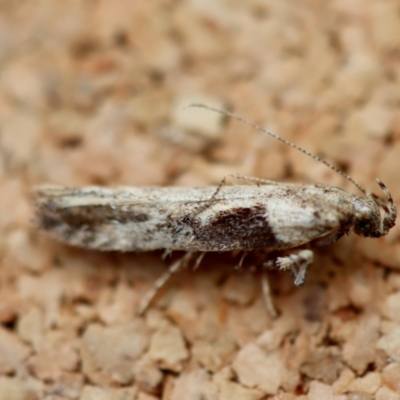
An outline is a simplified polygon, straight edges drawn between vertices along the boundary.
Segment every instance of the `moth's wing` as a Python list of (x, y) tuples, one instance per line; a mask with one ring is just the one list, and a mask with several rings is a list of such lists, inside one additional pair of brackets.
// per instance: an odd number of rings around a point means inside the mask
[(169, 189), (157, 188), (137, 188), (133, 187), (107, 188), (96, 187), (70, 188), (51, 186), (42, 186), (34, 189), (34, 196), (37, 207), (36, 216), (36, 223), (38, 227), (50, 233), (58, 239), (71, 245), (101, 250), (134, 251), (144, 251), (165, 248), (172, 248), (173, 231), (167, 218), (171, 210), (178, 209), (184, 204), (185, 200), (176, 201), (171, 199), (168, 204), (168, 198)]
[(133, 221), (142, 221), (146, 218), (145, 213), (151, 206), (148, 199), (143, 196), (140, 190), (134, 191), (131, 190), (129, 196), (124, 196), (124, 189), (110, 189), (97, 187), (69, 188), (58, 186), (45, 185), (34, 188), (33, 193), (34, 201), (37, 207), (36, 216), (36, 222), (39, 227), (48, 231), (54, 231), (58, 229), (62, 226), (67, 226), (71, 229), (78, 229), (82, 227), (86, 229), (94, 229), (107, 223), (116, 222), (122, 222), (128, 218)]
[(297, 204), (284, 203), (270, 210), (269, 216), (276, 238), (280, 241), (293, 247), (308, 243), (319, 238), (326, 236), (334, 235), (343, 228), (340, 210), (333, 208), (324, 206), (317, 208), (312, 205)]
[[(45, 229), (51, 228), (51, 222), (63, 222), (77, 226), (81, 224), (99, 224), (103, 221), (120, 220), (128, 216), (134, 220), (143, 218), (144, 209), (152, 209), (152, 202), (148, 195), (149, 190), (145, 188), (146, 194), (142, 189), (128, 188), (120, 188), (110, 189), (98, 187), (70, 188), (60, 186), (44, 185), (34, 188), (33, 193), (34, 201), (37, 206), (37, 218), (40, 226)], [(157, 200), (153, 198), (153, 203)]]
[[(131, 188), (124, 189), (123, 187), (119, 188), (111, 189), (94, 186), (90, 186), (79, 188), (71, 188), (53, 185), (42, 185), (36, 187), (31, 191), (36, 204), (40, 205), (53, 203), (54, 206), (67, 208), (91, 205), (106, 205), (111, 203), (115, 205), (130, 202), (139, 202), (146, 199), (143, 194), (143, 190), (139, 189), (135, 190)], [(129, 189), (129, 196), (123, 196), (123, 192)]]

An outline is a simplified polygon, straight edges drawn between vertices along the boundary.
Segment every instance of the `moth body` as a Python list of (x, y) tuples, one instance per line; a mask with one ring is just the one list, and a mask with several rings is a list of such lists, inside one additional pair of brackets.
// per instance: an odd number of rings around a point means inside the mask
[(111, 189), (99, 187), (69, 188), (43, 185), (35, 190), (38, 208), (37, 219), (39, 226), (60, 240), (74, 246), (106, 251), (148, 251), (160, 249), (200, 252), (265, 249), (270, 250), (287, 250), (308, 244), (327, 245), (339, 239), (342, 235), (353, 231), (359, 235), (376, 237), (382, 234), (380, 207), (371, 196), (357, 196), (339, 188), (323, 185), (270, 184), (264, 185), (223, 186), (215, 199), (210, 201), (217, 187), (190, 188), (186, 187), (123, 187)]

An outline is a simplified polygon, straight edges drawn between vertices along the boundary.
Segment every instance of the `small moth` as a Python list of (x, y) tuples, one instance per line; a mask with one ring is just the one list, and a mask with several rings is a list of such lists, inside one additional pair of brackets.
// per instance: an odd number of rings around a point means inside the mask
[(198, 254), (202, 255), (206, 252), (247, 251), (262, 249), (270, 257), (265, 265), (291, 271), (296, 285), (303, 284), (308, 265), (313, 261), (312, 247), (329, 245), (345, 234), (352, 232), (365, 237), (377, 238), (386, 235), (395, 224), (396, 208), (389, 191), (381, 181), (377, 181), (386, 197), (386, 203), (373, 194), (367, 192), (350, 177), (326, 162), (278, 136), (236, 115), (199, 104), (193, 104), (192, 107), (200, 107), (235, 118), (260, 130), (320, 161), (349, 180), (363, 192), (363, 196), (355, 195), (339, 188), (321, 184), (298, 184), (282, 183), (239, 175), (232, 176), (254, 184), (234, 186), (225, 186), (226, 177), (215, 187), (119, 187), (113, 188), (95, 187), (69, 188), (57, 186), (39, 186), (34, 191), (37, 208), (36, 220), (38, 227), (47, 231), (59, 240), (74, 246), (103, 251), (148, 251), (163, 249), (169, 252), (177, 250), (188, 252), (179, 262), (173, 264), (169, 272), (158, 280), (153, 291), (143, 300), (139, 311), (143, 311), (169, 276)]

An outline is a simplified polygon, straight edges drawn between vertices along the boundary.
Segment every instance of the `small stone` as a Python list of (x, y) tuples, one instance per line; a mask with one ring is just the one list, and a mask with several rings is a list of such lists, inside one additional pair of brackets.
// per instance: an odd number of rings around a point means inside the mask
[(393, 117), (393, 112), (389, 108), (384, 106), (380, 104), (371, 103), (366, 106), (362, 111), (361, 117), (365, 132), (370, 136), (375, 138), (384, 140), (390, 135), (392, 127)]
[(385, 317), (396, 322), (400, 322), (400, 292), (398, 292), (388, 295), (388, 296), (385, 301), (385, 302), (382, 307), (382, 313), (383, 313)]
[(384, 387), (380, 387), (375, 394), (375, 400), (400, 400), (400, 394), (390, 390), (391, 389)]
[(218, 387), (219, 391), (218, 398), (220, 400), (260, 400), (266, 397), (262, 390), (256, 389), (247, 388), (235, 382), (225, 380), (218, 383)]
[(382, 350), (386, 353), (388, 357), (397, 362), (400, 363), (400, 327), (390, 332), (381, 336), (377, 344), (377, 348)]
[(400, 19), (396, 2), (386, 1), (378, 2), (371, 3), (370, 8), (371, 17), (372, 29), (371, 28), (372, 37), (378, 50), (385, 52), (395, 50), (400, 47)]
[(65, 277), (65, 271), (58, 269), (51, 269), (39, 276), (24, 275), (20, 275), (17, 283), (18, 293), (22, 299), (36, 302), (44, 311), (44, 325), (49, 326), (56, 323), (59, 315), (59, 309), (62, 295), (64, 295), (68, 280)]
[(201, 323), (202, 319), (202, 315), (199, 314), (198, 304), (191, 288), (182, 288), (174, 293), (168, 307), (168, 315), (180, 328), (186, 338), (190, 341), (195, 339), (198, 334), (198, 327)]
[(150, 126), (155, 124), (160, 125), (160, 121), (165, 122), (170, 116), (170, 110), (171, 98), (169, 94), (159, 90), (147, 90), (139, 96), (133, 96), (127, 103), (127, 108), (132, 114), (135, 124), (139, 124), (145, 126)]
[(8, 63), (7, 67), (3, 69), (0, 78), (3, 88), (11, 98), (19, 103), (35, 110), (45, 109), (48, 101), (48, 94), (46, 90), (45, 78), (49, 78), (48, 74), (39, 68), (37, 62), (29, 59), (21, 60), (21, 58), (16, 57), (12, 63)]
[[(3, 152), (9, 154), (10, 162), (14, 165), (27, 165), (37, 153), (38, 145), (40, 136), (42, 133), (43, 128), (38, 117), (28, 113), (18, 113), (18, 114), (2, 122), (2, 135), (0, 139), (0, 144)], [(15, 140), (15, 136), (19, 138), (19, 140)]]
[(133, 400), (157, 400), (160, 398), (155, 396), (154, 396), (150, 394), (142, 392), (139, 392), (139, 393), (135, 399)]
[(342, 100), (342, 103), (351, 106), (356, 102), (365, 99), (373, 86), (381, 76), (381, 67), (377, 55), (371, 52), (362, 51), (364, 52), (355, 52), (349, 55), (347, 61), (344, 65), (335, 75), (335, 88)]
[(68, 399), (78, 399), (83, 387), (84, 383), (84, 377), (81, 373), (76, 373), (62, 372), (55, 380), (53, 386), (50, 390)]
[(257, 345), (259, 345), (266, 353), (271, 352), (277, 349), (279, 346), (282, 340), (283, 334), (278, 324), (276, 324), (274, 329), (268, 329), (257, 338)]
[(29, 347), (25, 345), (20, 341), (16, 335), (12, 333), (1, 327), (0, 328), (0, 374), (7, 374), (14, 373), (17, 369), (21, 367), (23, 362), (28, 356), (30, 352)]
[[(367, 259), (376, 261), (376, 262), (385, 266), (400, 270), (400, 246), (394, 246), (389, 243), (385, 243), (385, 239), (378, 241), (370, 241), (366, 240), (362, 241), (358, 241), (357, 248), (362, 255)], [(389, 235), (384, 238), (388, 238), (391, 234), (389, 231)], [(396, 193), (391, 190), (392, 194)], [(400, 191), (398, 195), (400, 197)], [(397, 190), (395, 187), (395, 191)], [(386, 178), (385, 183), (386, 185)]]
[(150, 347), (148, 355), (151, 359), (159, 362), (161, 368), (177, 372), (181, 371), (183, 366), (182, 362), (188, 358), (189, 354), (187, 349), (181, 332), (177, 327), (166, 321), (163, 321), (160, 328), (156, 331), (151, 339)]
[(80, 114), (75, 111), (67, 109), (62, 109), (54, 112), (49, 115), (48, 121), (48, 127), (51, 136), (55, 138), (55, 140), (62, 144), (69, 145), (79, 144), (83, 137), (83, 133), (85, 129), (86, 121), (83, 115)]
[(282, 393), (279, 398), (279, 400), (309, 400), (308, 397), (308, 396), (303, 395), (299, 396), (291, 393)]
[(240, 350), (233, 362), (232, 366), (238, 377), (239, 382), (244, 385), (253, 388), (259, 388), (267, 394), (276, 394), (281, 384), (284, 377), (285, 369), (283, 363), (276, 354), (272, 354), (266, 355), (259, 347), (254, 344), (250, 343)]
[(223, 297), (229, 301), (242, 305), (248, 305), (255, 297), (257, 293), (256, 287), (256, 283), (253, 276), (249, 274), (231, 274), (226, 282), (223, 287), (223, 292), (222, 290)]
[(10, 377), (0, 376), (0, 400), (38, 400), (44, 398), (43, 384), (39, 382), (32, 379), (22, 379), (14, 377)]
[(194, 400), (198, 399), (207, 400), (218, 400), (218, 390), (216, 385), (211, 381), (210, 376), (204, 369), (199, 369), (180, 375), (175, 382), (175, 386), (169, 399), (172, 400)]
[(262, 173), (262, 178), (272, 180), (278, 181), (282, 181), (285, 176), (287, 165), (286, 158), (281, 149), (276, 147), (275, 150), (270, 150), (271, 145), (264, 149), (264, 143), (261, 143), (260, 148), (257, 159), (256, 169), (257, 173), (259, 170), (261, 175)]
[(91, 324), (86, 330), (83, 336), (81, 346), (82, 367), (85, 374), (94, 382), (100, 384), (126, 384), (132, 381), (134, 377), (134, 373), (135, 363), (144, 352), (148, 346), (149, 342), (149, 332), (142, 320), (136, 320), (132, 322), (110, 327), (104, 327), (97, 324)]
[(308, 394), (308, 400), (347, 400), (347, 396), (345, 395), (335, 395), (331, 386), (329, 385), (324, 384), (317, 381), (311, 381), (310, 386)]
[(120, 323), (129, 322), (134, 314), (136, 306), (138, 302), (138, 293), (131, 287), (130, 287), (125, 283), (119, 283), (115, 289), (113, 293), (114, 298), (111, 304), (102, 306), (99, 311), (100, 318), (108, 325), (112, 325)]
[(35, 350), (38, 351), (44, 343), (44, 321), (43, 314), (40, 309), (36, 307), (32, 307), (27, 313), (22, 315), (18, 321), (17, 330), (20, 337), (26, 342), (32, 344)]
[(157, 387), (161, 384), (163, 377), (162, 373), (154, 361), (143, 358), (137, 364), (135, 370), (135, 382), (139, 388), (145, 391), (150, 392), (155, 391)]
[(339, 394), (348, 392), (348, 388), (352, 381), (355, 379), (355, 375), (353, 371), (349, 368), (344, 368), (341, 372), (339, 378), (333, 383), (332, 387), (335, 393), (339, 393)]
[(295, 392), (298, 387), (302, 384), (302, 377), (300, 372), (296, 369), (287, 369), (282, 380), (282, 387), (283, 391), (291, 392)]
[(199, 103), (208, 105), (208, 106), (223, 110), (224, 106), (223, 102), (219, 100), (213, 99), (200, 95), (196, 95), (192, 96), (184, 96), (176, 100), (172, 116), (173, 124), (179, 127), (196, 132), (206, 138), (214, 140), (218, 138), (222, 131), (224, 115), (207, 110), (193, 107), (187, 108), (190, 105), (194, 103)]
[(105, 388), (86, 385), (83, 389), (80, 395), (79, 399), (82, 400), (136, 400), (137, 388)]
[(81, 393), (80, 398), (82, 400), (108, 400), (110, 397), (110, 390), (106, 388), (97, 387), (85, 385)]
[(253, 303), (246, 307), (236, 307), (228, 314), (229, 318), (227, 326), (230, 336), (242, 347), (251, 341), (255, 340), (260, 335), (268, 328), (272, 325), (272, 317), (269, 315), (265, 305), (264, 299), (260, 296)]
[(267, 354), (274, 351), (278, 349), (282, 342), (285, 336), (291, 334), (289, 333), (296, 329), (296, 320), (287, 312), (290, 307), (290, 303), (288, 306), (284, 306), (285, 309), (282, 313), (282, 317), (274, 321), (273, 328), (268, 329), (264, 329), (257, 339), (257, 345), (261, 347)]
[[(395, 271), (390, 271), (386, 278), (387, 285), (390, 292), (396, 292), (400, 291), (400, 273), (399, 273)], [(387, 297), (386, 302), (388, 299)]]
[(385, 335), (396, 332), (400, 332), (400, 323), (383, 319), (380, 327), (381, 334)]
[(7, 243), (10, 254), (16, 264), (34, 272), (43, 272), (49, 265), (49, 254), (44, 251), (37, 244), (32, 242), (28, 232), (25, 230), (16, 230), (10, 234), (7, 239)]
[(29, 360), (35, 372), (36, 376), (43, 380), (55, 380), (65, 371), (71, 372), (77, 370), (79, 362), (80, 361), (74, 340), (65, 333), (65, 331), (51, 331), (46, 334), (40, 350)]
[(392, 362), (383, 369), (382, 374), (382, 378), (383, 384), (387, 386), (387, 387), (400, 395), (400, 364), (396, 362)]
[(5, 324), (10, 323), (15, 320), (17, 316), (18, 306), (19, 300), (14, 291), (10, 291), (5, 288), (0, 295), (0, 323)]
[(351, 275), (350, 279), (348, 281), (349, 286), (348, 291), (348, 296), (352, 304), (357, 308), (362, 309), (372, 302), (374, 298), (374, 288), (371, 283), (364, 274), (356, 273)]
[(219, 371), (222, 366), (228, 362), (237, 350), (237, 346), (235, 342), (228, 332), (224, 333), (215, 341), (201, 340), (195, 340), (192, 344), (191, 351), (193, 359), (197, 361), (208, 370), (214, 372)]
[(360, 374), (364, 372), (370, 363), (373, 363), (376, 359), (376, 348), (374, 344), (377, 342), (379, 335), (380, 318), (376, 315), (366, 315), (361, 318), (354, 334), (346, 343), (343, 349), (343, 358), (350, 366)]
[(349, 386), (349, 391), (354, 392), (359, 392), (373, 395), (377, 391), (381, 384), (381, 374), (377, 372), (371, 372), (360, 378), (355, 379)]
[(187, 150), (194, 153), (200, 153), (205, 147), (209, 143), (202, 136), (194, 135), (190, 135), (184, 128), (180, 128), (174, 125), (175, 126), (171, 126), (165, 127), (159, 130), (159, 135), (162, 140), (167, 142), (171, 144), (175, 144), (179, 146), (183, 147)]
[(301, 372), (310, 378), (322, 381), (322, 382), (332, 384), (337, 378), (343, 365), (340, 359), (338, 349), (332, 348), (323, 348), (325, 347), (315, 349), (310, 353), (306, 360), (301, 366)]

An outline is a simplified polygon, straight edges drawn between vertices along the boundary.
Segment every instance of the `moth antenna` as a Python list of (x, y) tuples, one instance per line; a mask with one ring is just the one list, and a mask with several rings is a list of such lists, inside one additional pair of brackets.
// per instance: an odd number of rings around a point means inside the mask
[(229, 111), (219, 109), (199, 103), (193, 103), (184, 108), (201, 108), (228, 116), (244, 123), (274, 138), (297, 150), (310, 157), (322, 163), (329, 168), (342, 176), (349, 181), (361, 191), (365, 195), (367, 195), (367, 191), (359, 184), (352, 178), (344, 172), (333, 165), (329, 163), (325, 160), (317, 156), (274, 133), (270, 132), (258, 125)]

